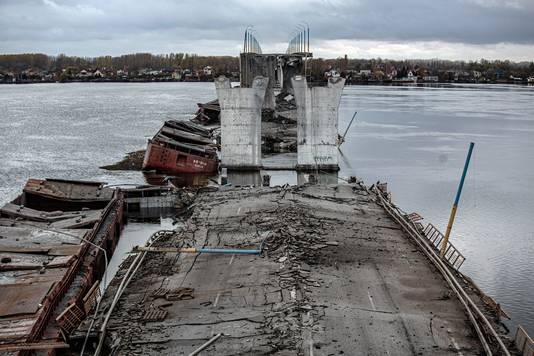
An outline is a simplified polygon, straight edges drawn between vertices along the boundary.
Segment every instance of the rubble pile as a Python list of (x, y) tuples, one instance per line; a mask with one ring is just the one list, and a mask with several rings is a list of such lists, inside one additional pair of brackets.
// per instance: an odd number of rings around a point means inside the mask
[(278, 350), (302, 348), (302, 331), (315, 328), (323, 314), (323, 307), (315, 304), (310, 298), (307, 292), (310, 288), (316, 288), (321, 287), (321, 283), (312, 276), (312, 266), (321, 263), (321, 251), (326, 248), (338, 245), (336, 241), (329, 241), (327, 237), (333, 226), (327, 220), (314, 217), (306, 210), (300, 207), (290, 207), (283, 209), (277, 209), (275, 218), (264, 219), (257, 217), (255, 222), (261, 229), (272, 228), (271, 232), (264, 242), (264, 256), (281, 264), (280, 269), (272, 273), (282, 292), (288, 295), (283, 298), (286, 303), (274, 305), (272, 310), (265, 317), (263, 328), (273, 334), (271, 337)]
[(282, 93), (276, 96), (276, 111), (280, 112), (297, 110), (296, 109), (296, 104), (294, 96), (290, 94), (284, 93)]
[(276, 108), (274, 112), (262, 113), (262, 150), (263, 154), (274, 153), (296, 152), (297, 148), (297, 132), (296, 109), (295, 99), (292, 95), (280, 94), (276, 98)]
[(141, 150), (135, 151), (126, 154), (122, 160), (116, 163), (108, 165), (102, 166), (99, 168), (109, 170), (130, 170), (137, 171), (141, 170), (146, 150)]

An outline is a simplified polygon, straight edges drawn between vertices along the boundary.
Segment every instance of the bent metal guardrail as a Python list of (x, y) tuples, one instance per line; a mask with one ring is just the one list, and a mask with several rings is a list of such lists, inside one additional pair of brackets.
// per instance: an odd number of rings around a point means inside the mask
[[(417, 230), (421, 232), (423, 236), (427, 238), (436, 251), (440, 252), (446, 240), (445, 237), (433, 224), (429, 223), (424, 228), (421, 222), (424, 218), (416, 213), (406, 214), (400, 209), (398, 209), (403, 215), (406, 220)], [(447, 263), (454, 269), (458, 271), (466, 259), (450, 241), (446, 241), (447, 245), (445, 249), (444, 258)]]
[[(446, 246), (445, 251), (444, 258), (455, 270), (459, 270), (459, 269), (465, 260), (465, 258), (451, 242), (449, 241)], [(443, 234), (432, 224), (428, 223), (426, 227), (423, 230), (423, 234), (431, 243), (437, 251), (441, 251), (445, 238)]]

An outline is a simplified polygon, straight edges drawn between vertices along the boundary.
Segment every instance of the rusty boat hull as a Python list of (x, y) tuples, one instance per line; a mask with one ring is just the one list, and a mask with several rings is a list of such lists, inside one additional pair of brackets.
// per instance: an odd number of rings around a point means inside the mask
[(142, 168), (144, 170), (153, 170), (173, 174), (210, 174), (216, 172), (218, 168), (218, 158), (216, 148), (211, 131), (193, 123), (185, 121), (180, 121), (168, 120), (164, 124), (152, 139), (148, 141)]
[(148, 144), (143, 164), (143, 170), (153, 170), (171, 173), (203, 173), (207, 174), (216, 172), (218, 167), (218, 160), (216, 156), (211, 155), (200, 152), (188, 151), (184, 149), (179, 149), (165, 142), (151, 140)]

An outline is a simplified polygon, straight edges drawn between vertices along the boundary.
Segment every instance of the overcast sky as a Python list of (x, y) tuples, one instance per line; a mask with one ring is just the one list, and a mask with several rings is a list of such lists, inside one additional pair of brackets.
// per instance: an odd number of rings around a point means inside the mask
[(399, 59), (403, 58), (488, 59), (534, 60), (534, 0), (310, 0), (206, 0), (5, 0), (0, 0), (0, 53), (41, 52), (54, 55), (61, 53), (83, 56), (112, 55), (140, 52), (164, 53), (185, 52), (206, 55), (237, 55), (242, 47), (243, 32), (248, 25), (253, 25), (264, 53), (285, 51), (290, 34), (298, 23), (306, 22), (310, 25), (311, 49), (315, 57), (337, 57), (346, 54), (350, 57), (365, 58), (377, 57)]

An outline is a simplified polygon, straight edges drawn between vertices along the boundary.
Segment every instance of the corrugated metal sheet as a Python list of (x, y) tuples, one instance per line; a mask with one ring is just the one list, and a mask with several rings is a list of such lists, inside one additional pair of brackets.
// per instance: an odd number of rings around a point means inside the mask
[(36, 319), (36, 315), (34, 315), (17, 318), (6, 319), (0, 318), (0, 344), (7, 342), (11, 342), (18, 339), (24, 339), (31, 331), (35, 323)]

